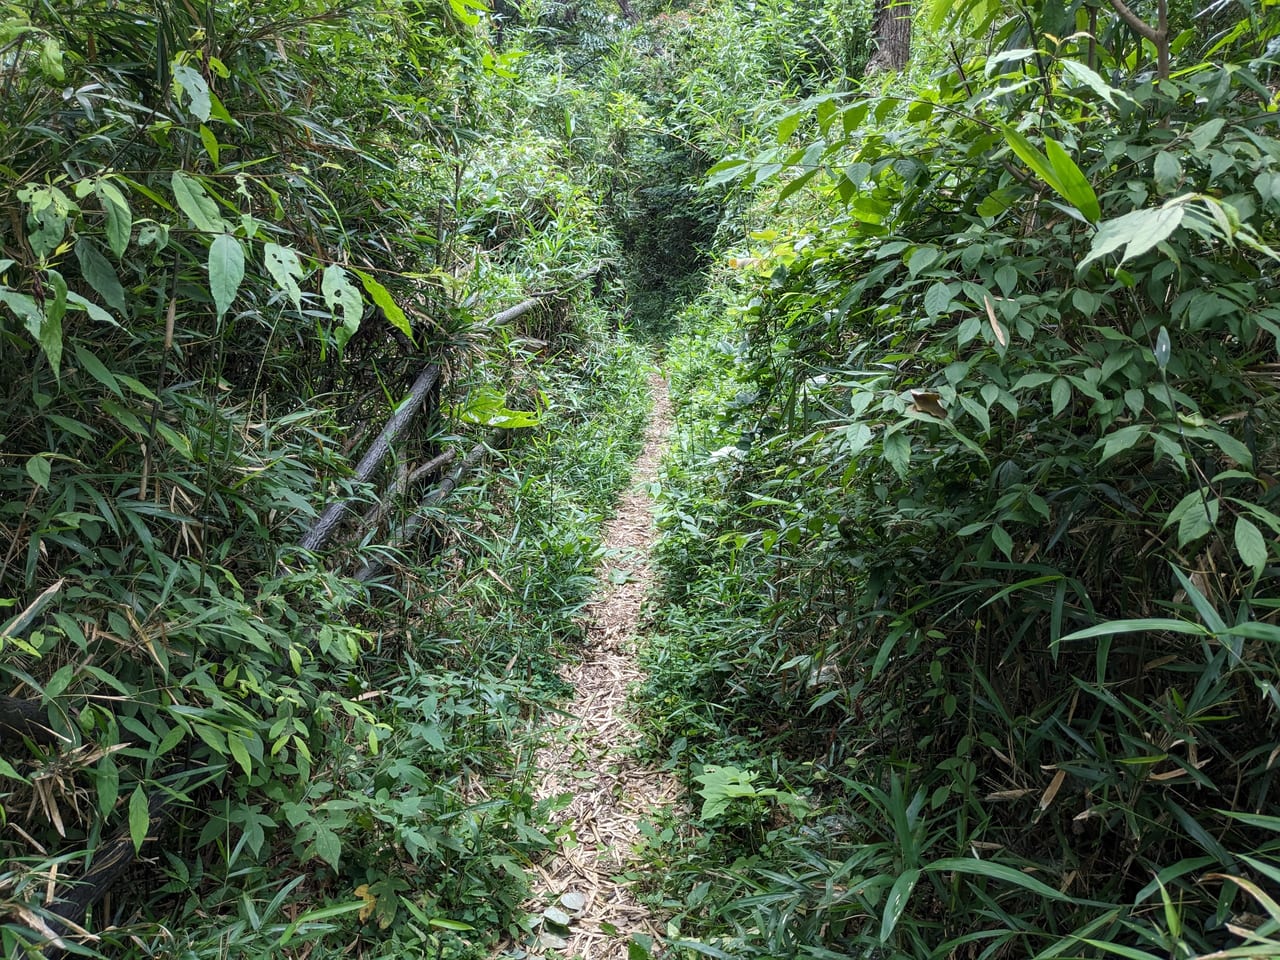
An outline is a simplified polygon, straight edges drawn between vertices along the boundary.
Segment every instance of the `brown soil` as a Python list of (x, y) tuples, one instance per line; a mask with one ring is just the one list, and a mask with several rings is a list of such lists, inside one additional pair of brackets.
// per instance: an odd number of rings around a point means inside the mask
[(654, 406), (629, 488), (605, 531), (599, 593), (587, 608), (587, 643), (579, 662), (566, 663), (561, 675), (577, 691), (550, 743), (539, 752), (537, 764), (543, 780), (535, 792), (539, 799), (572, 793), (573, 801), (557, 815), (565, 829), (552, 856), (534, 868), (534, 896), (527, 908), (538, 916), (551, 907), (571, 915), (567, 926), (545, 923), (542, 938), (524, 946), (530, 957), (551, 955), (590, 960), (626, 960), (632, 933), (661, 936), (661, 921), (636, 900), (621, 874), (636, 867), (632, 851), (640, 836), (638, 824), (659, 809), (682, 805), (680, 786), (665, 773), (632, 759), (638, 736), (626, 716), (629, 689), (642, 677), (635, 660), (635, 637), (642, 606), (652, 581), (649, 554), (655, 535), (648, 485), (655, 480), (671, 428), (671, 411), (665, 382), (657, 374), (650, 379)]

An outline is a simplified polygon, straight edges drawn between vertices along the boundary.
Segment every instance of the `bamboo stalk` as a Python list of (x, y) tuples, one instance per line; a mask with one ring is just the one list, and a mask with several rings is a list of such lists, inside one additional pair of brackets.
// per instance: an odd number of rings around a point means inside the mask
[[(398, 548), (412, 541), (427, 521), (426, 512), (431, 507), (441, 502), (456, 488), (463, 478), (477, 466), (502, 433), (500, 429), (495, 431), (485, 440), (475, 444), (456, 468), (422, 499), (413, 513), (403, 523), (397, 535), (387, 547)], [(353, 576), (357, 581), (366, 582), (379, 575), (387, 565), (382, 559), (371, 559), (362, 565)]]
[[(412, 386), (407, 397), (397, 408), (383, 430), (356, 467), (354, 478), (357, 483), (367, 481), (390, 449), (393, 442), (420, 410), (430, 390), (438, 380), (441, 371), (438, 365), (432, 364), (424, 368)], [(300, 542), (301, 548), (311, 551), (318, 550), (327, 540), (345, 513), (350, 503), (350, 498), (344, 498), (330, 503)]]

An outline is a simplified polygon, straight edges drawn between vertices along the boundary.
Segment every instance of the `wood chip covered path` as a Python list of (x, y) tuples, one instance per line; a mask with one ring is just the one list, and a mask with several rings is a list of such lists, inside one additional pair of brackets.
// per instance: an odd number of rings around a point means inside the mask
[(634, 866), (631, 853), (640, 835), (638, 825), (659, 808), (669, 809), (683, 803), (681, 788), (668, 774), (633, 759), (637, 737), (625, 714), (630, 689), (642, 676), (635, 659), (635, 637), (642, 606), (652, 580), (648, 554), (656, 536), (648, 485), (655, 480), (671, 428), (671, 412), (666, 383), (656, 374), (650, 379), (654, 405), (632, 480), (604, 534), (599, 592), (587, 608), (587, 644), (578, 662), (566, 663), (561, 676), (576, 689), (573, 701), (563, 707), (566, 715), (537, 757), (541, 783), (535, 792), (539, 800), (572, 792), (574, 800), (555, 817), (569, 829), (562, 832), (555, 852), (535, 868), (530, 913), (544, 918), (525, 944), (508, 945), (503, 957), (563, 957), (581, 960), (626, 960), (632, 934), (659, 937), (662, 926), (616, 877)]

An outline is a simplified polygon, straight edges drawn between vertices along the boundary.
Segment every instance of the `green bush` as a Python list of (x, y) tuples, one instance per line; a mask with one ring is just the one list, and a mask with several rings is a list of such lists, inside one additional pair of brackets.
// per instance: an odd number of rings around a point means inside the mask
[(731, 753), (776, 756), (827, 798), (828, 826), (782, 825), (689, 913), (732, 955), (1191, 955), (1238, 944), (1231, 916), (1258, 909), (1248, 883), (1272, 892), (1278, 873), (1269, 756), (1275, 738), (1276, 612), (1275, 389), (1266, 372), (1277, 345), (1274, 171), (1280, 144), (1268, 135), (1270, 62), (1257, 58), (1277, 25), (1260, 14), (1197, 49), (1190, 33), (1176, 40), (1173, 79), (1156, 80), (1123, 27), (1072, 37), (1088, 11), (1074, 7), (1004, 20), (993, 7), (935, 80), (878, 96), (819, 95), (783, 116), (772, 151), (719, 164), (711, 176), (764, 188), (786, 211), (735, 258), (746, 290), (731, 299), (747, 343), (736, 371), (717, 358), (718, 330), (682, 363), (738, 379), (719, 388), (724, 420), (697, 413), (707, 448), (738, 435), (733, 456), (676, 459), (663, 554), (671, 601), (652, 654), (654, 727), (696, 761)]

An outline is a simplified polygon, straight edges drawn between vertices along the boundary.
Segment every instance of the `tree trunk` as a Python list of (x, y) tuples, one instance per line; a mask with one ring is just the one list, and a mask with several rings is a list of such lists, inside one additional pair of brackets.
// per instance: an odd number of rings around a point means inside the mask
[(888, 70), (902, 70), (907, 64), (910, 57), (911, 25), (911, 0), (876, 0), (873, 22), (876, 49), (867, 64), (865, 72), (867, 76)]

